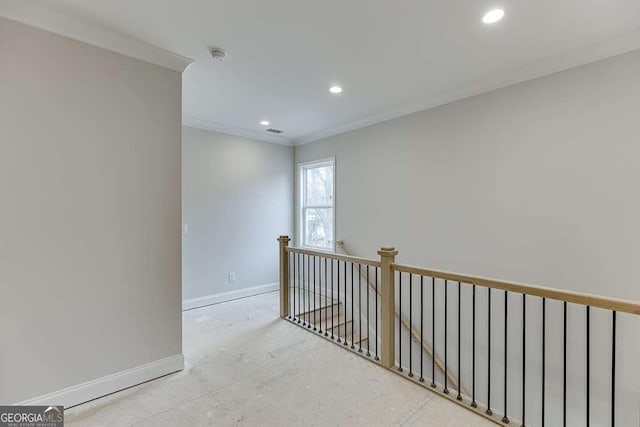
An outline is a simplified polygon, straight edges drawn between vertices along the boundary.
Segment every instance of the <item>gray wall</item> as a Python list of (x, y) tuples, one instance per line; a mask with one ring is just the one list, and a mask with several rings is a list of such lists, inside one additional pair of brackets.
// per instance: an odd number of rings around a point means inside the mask
[(409, 263), (594, 292), (640, 300), (640, 289), (634, 280), (640, 248), (640, 197), (636, 196), (639, 181), (640, 51), (620, 56), (305, 145), (296, 148), (296, 162), (336, 155), (337, 236), (360, 255), (374, 256), (379, 246), (390, 243), (400, 250), (400, 259)]
[(181, 74), (176, 72), (0, 18), (0, 338), (0, 403), (14, 403), (181, 353), (181, 242), (180, 238), (181, 194)]
[[(189, 233), (183, 236), (183, 296), (185, 300), (239, 290), (278, 282), (278, 235), (291, 233), (293, 226), (293, 148), (194, 128), (183, 127), (183, 223), (189, 227)], [(236, 272), (237, 282), (228, 282), (229, 272)]]
[[(297, 163), (336, 155), (336, 233), (356, 255), (376, 258), (377, 248), (393, 244), (399, 251), (399, 262), (434, 268), (640, 300), (637, 271), (640, 254), (640, 198), (637, 191), (640, 180), (640, 51), (626, 54), (295, 148)], [(640, 353), (636, 340), (638, 319), (622, 314), (618, 327), (618, 421), (623, 425), (637, 425), (640, 418), (637, 359)], [(569, 306), (570, 425), (584, 425), (583, 374), (585, 370), (584, 307)], [(610, 318), (597, 310), (594, 319), (594, 343), (593, 424), (607, 425), (610, 359)], [(561, 414), (562, 342), (561, 305), (549, 303), (548, 412), (555, 420)], [(539, 425), (540, 384), (540, 300), (531, 298), (528, 303), (529, 415), (528, 425)], [(520, 390), (520, 300), (514, 294), (510, 306), (510, 390)], [(492, 338), (494, 399), (502, 399), (502, 317), (496, 308)], [(470, 345), (470, 289), (464, 289), (463, 345)], [(478, 366), (486, 366), (486, 328), (478, 328)], [(479, 325), (486, 325), (486, 292), (480, 291)], [(485, 372), (478, 370), (479, 399), (484, 399)], [(463, 378), (470, 378), (470, 353), (464, 352)], [(494, 307), (503, 307), (503, 293), (493, 292)], [(513, 391), (510, 407), (518, 415), (520, 403)], [(441, 335), (436, 341), (441, 358), (444, 344)], [(439, 304), (436, 315), (442, 320), (442, 308)], [(455, 298), (449, 312), (456, 313)], [(442, 283), (436, 297), (442, 298)]]

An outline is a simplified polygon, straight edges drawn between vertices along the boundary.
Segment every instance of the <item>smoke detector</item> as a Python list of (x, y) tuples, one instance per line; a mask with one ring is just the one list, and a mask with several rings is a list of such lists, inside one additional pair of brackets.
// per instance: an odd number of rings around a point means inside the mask
[(210, 49), (210, 53), (213, 59), (215, 59), (222, 62), (223, 61), (227, 58), (228, 54), (225, 50), (222, 49), (217, 47), (214, 47)]

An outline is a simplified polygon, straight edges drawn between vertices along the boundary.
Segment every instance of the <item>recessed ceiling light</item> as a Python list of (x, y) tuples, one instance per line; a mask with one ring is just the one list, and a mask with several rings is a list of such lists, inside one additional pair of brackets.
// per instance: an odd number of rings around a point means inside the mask
[(270, 122), (266, 120), (262, 120), (261, 122), (260, 120), (260, 125), (265, 126), (269, 126), (270, 124)]
[(483, 16), (482, 21), (486, 24), (491, 24), (495, 23), (499, 21), (503, 18), (505, 14), (504, 10), (500, 9), (496, 9), (490, 11)]
[(342, 92), (343, 91), (342, 87), (335, 85), (331, 87), (330, 87), (329, 91), (334, 94), (338, 94)]

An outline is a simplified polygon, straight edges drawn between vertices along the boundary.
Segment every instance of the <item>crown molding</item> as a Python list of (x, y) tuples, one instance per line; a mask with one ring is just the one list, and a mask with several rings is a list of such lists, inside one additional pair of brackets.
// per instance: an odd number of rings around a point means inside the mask
[(95, 46), (109, 50), (167, 68), (182, 72), (193, 60), (130, 37), (95, 25), (91, 25), (63, 14), (47, 9), (24, 0), (1, 0), (0, 5), (0, 16)]
[(462, 87), (430, 97), (417, 103), (405, 105), (354, 121), (297, 138), (292, 141), (295, 146), (313, 142), (326, 138), (422, 111), (456, 101), (506, 87), (608, 58), (640, 49), (640, 27), (633, 32), (599, 43), (591, 44), (569, 52), (520, 67)]
[(193, 117), (183, 117), (183, 126), (197, 128), (246, 138), (260, 141), (273, 143), (290, 146), (293, 145), (292, 140), (288, 138), (276, 135), (271, 135), (264, 132), (249, 130), (233, 126)]

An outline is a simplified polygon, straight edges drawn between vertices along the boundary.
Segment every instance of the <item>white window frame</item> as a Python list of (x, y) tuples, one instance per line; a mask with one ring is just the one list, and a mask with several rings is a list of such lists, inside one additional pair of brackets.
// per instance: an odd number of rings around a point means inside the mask
[[(335, 157), (329, 157), (310, 161), (298, 163), (298, 181), (299, 185), (298, 198), (298, 246), (318, 251), (329, 252), (335, 252), (336, 244), (336, 199), (335, 195), (336, 191), (336, 164)], [(317, 167), (329, 164), (333, 166), (332, 206), (305, 206), (306, 175), (305, 170), (311, 167)], [(306, 223), (304, 219), (305, 210), (311, 208), (333, 208), (333, 236), (331, 248), (321, 247), (310, 245), (306, 245), (304, 241)]]

